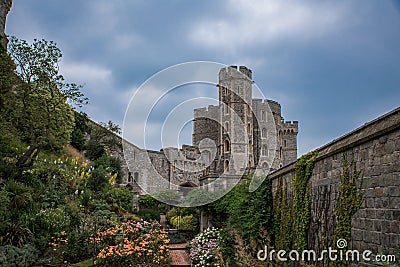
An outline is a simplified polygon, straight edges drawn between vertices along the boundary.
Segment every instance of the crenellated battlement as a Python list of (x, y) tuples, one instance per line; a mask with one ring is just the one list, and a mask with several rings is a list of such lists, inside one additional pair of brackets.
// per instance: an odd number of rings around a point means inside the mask
[(250, 79), (252, 83), (252, 70), (244, 66), (238, 66), (240, 67), (234, 66), (228, 66), (230, 67), (223, 68), (220, 70), (219, 75), (219, 80), (221, 81), (235, 79)]
[(207, 118), (214, 119), (218, 119), (218, 117), (219, 107), (214, 105), (208, 105), (210, 106), (206, 107), (194, 109), (194, 119), (201, 118)]
[(297, 134), (298, 132), (298, 121), (284, 121), (282, 125), (282, 130), (283, 134)]

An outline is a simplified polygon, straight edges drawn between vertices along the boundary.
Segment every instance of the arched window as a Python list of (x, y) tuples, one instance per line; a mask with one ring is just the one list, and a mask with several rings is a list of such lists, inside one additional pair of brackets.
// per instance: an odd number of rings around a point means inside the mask
[(211, 152), (209, 150), (205, 150), (201, 153), (203, 153), (205, 159), (209, 162), (211, 162)]
[(227, 103), (223, 103), (223, 107), (224, 111), (225, 114), (229, 114), (229, 109), (230, 109), (228, 104)]
[(132, 181), (132, 174), (130, 171), (128, 174), (128, 183), (131, 183)]
[(229, 160), (225, 160), (224, 163), (224, 171), (229, 171)]
[(267, 153), (267, 148), (264, 144), (264, 146), (262, 146), (262, 156), (267, 156), (268, 151)]
[(225, 152), (229, 152), (230, 150), (230, 145), (229, 140), (225, 140), (224, 144)]
[(264, 170), (268, 169), (268, 165), (265, 161), (262, 165), (262, 167)]
[(261, 120), (264, 121), (265, 121), (265, 112), (263, 109), (261, 112)]
[(134, 180), (137, 184), (139, 181), (139, 174), (140, 173), (136, 172), (134, 174)]
[(225, 122), (225, 126), (224, 130), (225, 134), (227, 132), (229, 132), (229, 122)]
[(262, 131), (262, 138), (266, 138), (267, 136), (267, 132), (266, 128), (263, 128)]

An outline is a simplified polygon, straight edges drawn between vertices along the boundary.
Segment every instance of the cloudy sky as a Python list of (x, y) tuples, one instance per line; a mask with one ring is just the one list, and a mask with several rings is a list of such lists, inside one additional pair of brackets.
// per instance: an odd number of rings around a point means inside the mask
[[(375, 118), (399, 106), (400, 100), (400, 4), (399, 0), (287, 1), (232, 1), (179, 1), (73, 0), (65, 1), (43, 0), (15, 0), (7, 20), (6, 33), (24, 39), (43, 38), (56, 41), (63, 52), (61, 71), (68, 81), (83, 84), (91, 103), (82, 110), (96, 121), (113, 121), (122, 125), (126, 108), (135, 90), (152, 75), (172, 65), (189, 61), (213, 61), (231, 65), (245, 65), (253, 70), (253, 79), (266, 97), (281, 102), (283, 117), (287, 120), (299, 120), (299, 131), (298, 139), (299, 155), (318, 147)], [(189, 98), (196, 89), (188, 85), (179, 96)], [(159, 149), (159, 142), (154, 135), (154, 140), (150, 139), (150, 148)], [(190, 133), (186, 130), (186, 136), (180, 137), (183, 142), (190, 142)], [(211, 87), (203, 90), (213, 97), (216, 92)], [(177, 103), (171, 100), (169, 110)], [(156, 124), (162, 121), (155, 119)]]

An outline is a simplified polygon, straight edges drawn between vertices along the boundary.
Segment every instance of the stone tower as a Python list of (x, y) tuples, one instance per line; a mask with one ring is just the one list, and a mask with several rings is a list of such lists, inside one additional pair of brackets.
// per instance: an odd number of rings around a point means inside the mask
[[(233, 174), (243, 172), (243, 168), (250, 168), (254, 166), (253, 139), (253, 114), (251, 106), (252, 96), (252, 71), (244, 66), (237, 67), (231, 66), (226, 68), (221, 69), (219, 73), (219, 99), (220, 103), (219, 107), (220, 123), (219, 149), (221, 162), (223, 162), (224, 170), (229, 170)], [(232, 157), (232, 150), (234, 155), (240, 155), (240, 159)], [(244, 167), (242, 161), (246, 161)], [(228, 169), (233, 167), (233, 171)], [(234, 160), (237, 162), (230, 162)]]
[(2, 44), (4, 48), (5, 47), (7, 46), (7, 39), (5, 33), (6, 19), (7, 15), (11, 8), (12, 4), (12, 0), (0, 0), (0, 36), (1, 46)]
[[(274, 100), (252, 99), (252, 71), (245, 66), (231, 66), (220, 69), (218, 86), (219, 94), (219, 105), (196, 109), (194, 111), (193, 145), (199, 148), (208, 155), (212, 155), (209, 159), (211, 163), (202, 176), (201, 183), (205, 184), (218, 178), (223, 174), (233, 178), (238, 175), (253, 173), (257, 175), (264, 175), (296, 160), (297, 156), (297, 145), (298, 121), (285, 121), (281, 114), (281, 105)], [(213, 146), (216, 153), (210, 153)]]

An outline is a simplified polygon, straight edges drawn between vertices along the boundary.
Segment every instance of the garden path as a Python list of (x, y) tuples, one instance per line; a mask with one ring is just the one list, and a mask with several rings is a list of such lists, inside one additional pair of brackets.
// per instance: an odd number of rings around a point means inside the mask
[(188, 254), (186, 250), (186, 243), (182, 243), (184, 244), (171, 244), (169, 245), (171, 261), (172, 261), (171, 266), (174, 267), (189, 267), (191, 266), (191, 262)]

